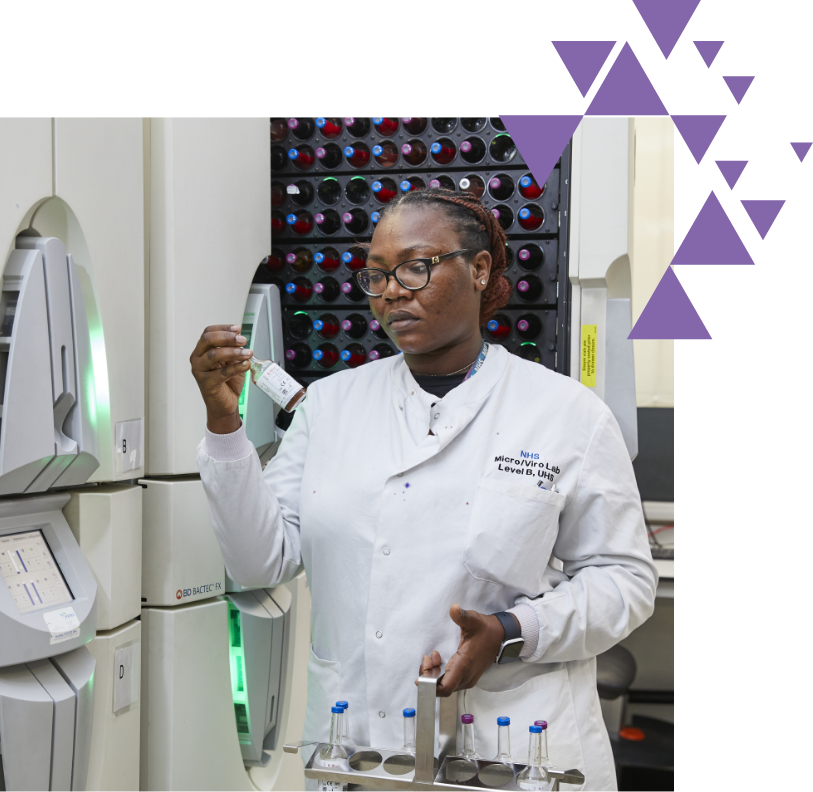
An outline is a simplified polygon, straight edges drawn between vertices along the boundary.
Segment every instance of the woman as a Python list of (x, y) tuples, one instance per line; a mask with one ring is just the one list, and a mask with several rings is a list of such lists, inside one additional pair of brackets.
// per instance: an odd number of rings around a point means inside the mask
[[(632, 467), (616, 421), (603, 403), (579, 383), (483, 342), (481, 328), (511, 292), (505, 277), (505, 236), (495, 218), (471, 195), (435, 189), (407, 193), (384, 210), (369, 247), (368, 268), (357, 274), (372, 311), (403, 354), (335, 374), (311, 385), (276, 455), (264, 472), (236, 412), (248, 355), (237, 326), (207, 327), (190, 359), (207, 407), (207, 433), (197, 456), (216, 531), (230, 576), (246, 586), (274, 586), (306, 570), (312, 597), (312, 634), (305, 739), (327, 740), (331, 706), (338, 698), (350, 701), (352, 737), (358, 744), (397, 749), (402, 743), (402, 708), (416, 705), (415, 672), (446, 663), (440, 695), (466, 689), (466, 709), (474, 715), (478, 753), (485, 758), (496, 756), (496, 716), (512, 717), (515, 755), (526, 756), (529, 724), (541, 717), (549, 722), (549, 756), (555, 765), (582, 769), (589, 789), (615, 788), (613, 760), (596, 693), (595, 658), (639, 626), (652, 613), (656, 581)], [(504, 662), (519, 649), (519, 662)]]

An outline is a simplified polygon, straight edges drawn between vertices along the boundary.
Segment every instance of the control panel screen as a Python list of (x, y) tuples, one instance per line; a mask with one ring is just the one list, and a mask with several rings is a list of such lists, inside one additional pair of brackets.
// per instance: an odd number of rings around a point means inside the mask
[(68, 602), (74, 599), (50, 550), (41, 530), (35, 530), (0, 537), (0, 570), (3, 582), (8, 588), (20, 612), (25, 613), (47, 606), (54, 606)]

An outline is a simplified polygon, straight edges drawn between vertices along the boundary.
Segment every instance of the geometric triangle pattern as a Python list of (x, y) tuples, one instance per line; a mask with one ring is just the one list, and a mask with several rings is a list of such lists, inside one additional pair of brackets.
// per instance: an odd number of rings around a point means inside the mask
[(760, 235), (764, 239), (785, 202), (784, 200), (743, 200), (742, 204)]
[(709, 265), (753, 265), (754, 263), (716, 196), (712, 191), (672, 260), (672, 264)]
[(711, 337), (686, 293), (677, 278), (671, 266), (669, 266), (631, 331), (627, 339), (710, 339)]
[(667, 111), (628, 43), (625, 44), (597, 92), (585, 115), (624, 116), (633, 116), (666, 115)]
[(665, 58), (668, 58), (695, 10), (701, 0), (632, 0), (649, 30), (662, 52)]
[(738, 180), (747, 164), (747, 161), (715, 161), (718, 167), (729, 186), (732, 190)]
[(699, 164), (718, 131), (726, 116), (684, 115), (673, 115), (671, 117), (698, 164)]
[(552, 43), (583, 97), (585, 96), (606, 60), (616, 42), (612, 41), (553, 41)]
[(710, 67), (724, 42), (722, 41), (693, 41), (696, 47), (707, 67)]
[(737, 102), (739, 104), (753, 81), (755, 77), (751, 76), (728, 76), (723, 78)]
[(791, 145), (798, 157), (800, 162), (803, 162), (804, 159), (811, 147), (811, 142), (798, 142), (796, 143), (791, 143)]

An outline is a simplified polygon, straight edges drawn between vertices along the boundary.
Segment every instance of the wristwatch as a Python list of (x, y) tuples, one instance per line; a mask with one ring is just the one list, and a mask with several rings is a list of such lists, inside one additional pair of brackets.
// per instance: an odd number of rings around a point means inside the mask
[(519, 660), (519, 656), (524, 646), (524, 641), (521, 636), (521, 629), (513, 615), (507, 612), (499, 612), (494, 614), (500, 621), (504, 629), (506, 639), (502, 642), (494, 663), (503, 664)]

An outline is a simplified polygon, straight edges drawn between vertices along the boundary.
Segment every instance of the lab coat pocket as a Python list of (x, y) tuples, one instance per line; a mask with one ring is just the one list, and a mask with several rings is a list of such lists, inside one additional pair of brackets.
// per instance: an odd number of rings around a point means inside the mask
[[(341, 697), (341, 663), (332, 661), (324, 660), (316, 655), (311, 644), (307, 675), (307, 703), (303, 739), (324, 742), (329, 740), (331, 708)], [(306, 762), (311, 752), (303, 751)]]
[[(540, 672), (515, 689), (500, 691), (490, 691), (477, 687), (466, 691), (465, 706), (474, 717), (475, 731), (475, 748), (483, 759), (495, 759), (497, 752), (497, 718), (503, 716), (511, 718), (511, 752), (516, 764), (527, 764), (529, 744), (529, 727), (536, 720), (546, 720), (548, 724), (548, 752), (549, 764), (565, 769), (577, 768), (584, 771), (585, 767), (567, 667), (558, 663), (545, 670), (545, 666), (540, 666)], [(459, 714), (463, 714), (464, 699), (461, 694), (458, 699)], [(458, 733), (458, 749), (462, 747), (462, 733)]]
[(516, 482), (481, 478), (474, 499), (467, 544), (462, 562), (475, 578), (509, 587), (512, 594), (524, 594), (531, 597), (537, 596), (543, 588), (543, 578), (558, 531), (558, 519), (566, 498), (561, 493), (540, 489), (530, 481), (520, 480)]

